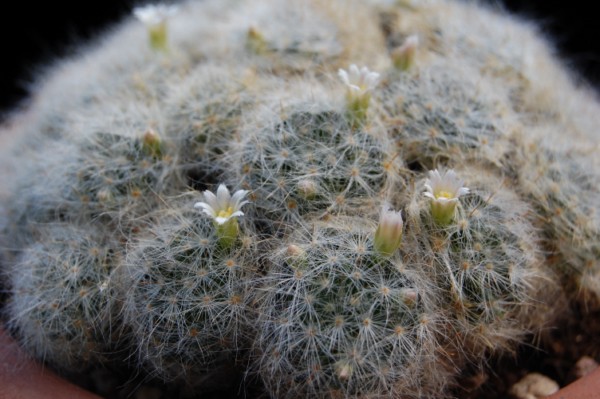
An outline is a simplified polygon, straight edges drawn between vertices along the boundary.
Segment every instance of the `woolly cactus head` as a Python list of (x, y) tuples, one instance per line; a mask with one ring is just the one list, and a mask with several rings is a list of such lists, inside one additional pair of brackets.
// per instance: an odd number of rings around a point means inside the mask
[(243, 182), (243, 186), (252, 189), (251, 197), (256, 204), (257, 216), (268, 220), (274, 231), (288, 228), (308, 216), (332, 214), (349, 211), (355, 213), (351, 208), (367, 203), (371, 206), (400, 180), (399, 160), (394, 158), (393, 145), (386, 136), (361, 129), (355, 130), (344, 115), (331, 109), (315, 112), (294, 112), (287, 118), (260, 130), (257, 134), (250, 134), (240, 150), (241, 154), (237, 161), (242, 166), (239, 177)]
[(242, 226), (242, 237), (226, 246), (222, 246), (222, 239), (214, 223), (193, 210), (192, 203), (185, 201), (174, 206), (158, 220), (147, 236), (139, 240), (131, 249), (126, 262), (126, 278), (130, 285), (124, 307), (124, 323), (133, 334), (132, 341), (136, 343), (140, 363), (149, 368), (152, 374), (168, 381), (175, 381), (204, 389), (213, 383), (209, 381), (222, 370), (235, 369), (238, 352), (249, 348), (252, 335), (249, 306), (253, 296), (250, 278), (257, 272), (250, 256), (255, 241), (247, 227)]
[(15, 264), (7, 270), (10, 288), (13, 294), (7, 305), (8, 327), (16, 333), (22, 345), (33, 355), (64, 371), (72, 372), (86, 370), (108, 361), (118, 339), (118, 310), (114, 294), (117, 288), (114, 279), (115, 267), (120, 262), (116, 243), (108, 238), (106, 233), (92, 226), (81, 228), (74, 226), (53, 226), (42, 229), (37, 242), (24, 250)]
[(266, 293), (260, 305), (260, 330), (255, 346), (259, 355), (254, 366), (272, 392), (279, 397), (311, 396), (316, 397), (336, 396), (386, 395), (418, 388), (433, 392), (446, 376), (445, 363), (435, 348), (444, 344), (442, 314), (437, 311), (434, 296), (429, 294), (436, 288), (410, 265), (405, 265), (400, 257), (384, 257), (375, 249), (371, 229), (363, 229), (361, 219), (336, 218), (326, 222), (303, 226), (268, 257), (272, 265), (263, 285)]

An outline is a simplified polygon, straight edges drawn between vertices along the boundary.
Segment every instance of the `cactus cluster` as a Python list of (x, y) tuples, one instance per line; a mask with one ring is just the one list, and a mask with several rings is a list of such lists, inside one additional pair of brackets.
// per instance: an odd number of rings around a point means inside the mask
[[(0, 203), (2, 279), (7, 292), (2, 314), (8, 329), (31, 355), (66, 373), (125, 365), (143, 376), (177, 386), (188, 396), (230, 390), (231, 381), (258, 381), (266, 396), (278, 397), (445, 397), (465, 364), (485, 364), (484, 358), (510, 350), (552, 323), (561, 308), (553, 306), (559, 296), (598, 307), (600, 295), (600, 173), (591, 148), (597, 148), (598, 105), (572, 82), (531, 27), (473, 4), (442, 0), (420, 1), (224, 1), (211, 0), (166, 7), (138, 9), (138, 20), (127, 21), (93, 49), (54, 68), (23, 115), (0, 133), (18, 136), (2, 155), (1, 187), (6, 188)], [(558, 140), (567, 132), (572, 142)]]

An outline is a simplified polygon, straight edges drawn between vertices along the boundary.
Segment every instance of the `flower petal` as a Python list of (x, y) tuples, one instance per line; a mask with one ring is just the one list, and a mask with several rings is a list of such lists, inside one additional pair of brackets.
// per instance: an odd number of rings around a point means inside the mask
[(248, 201), (239, 202), (247, 195), (249, 191), (247, 190), (239, 190), (235, 192), (231, 198), (231, 206), (235, 209), (239, 209), (243, 204), (250, 202)]
[(230, 218), (232, 217), (243, 216), (244, 214), (243, 212), (238, 210), (238, 211), (233, 212), (230, 216)]
[(344, 84), (349, 85), (350, 85), (348, 73), (343, 69), (339, 69), (338, 71), (338, 75)]
[(204, 202), (197, 202), (194, 206), (194, 208), (200, 208), (208, 214), (213, 217), (216, 215), (216, 212), (214, 208), (208, 204)]
[(214, 218), (215, 222), (220, 225), (224, 224), (226, 222), (231, 218), (229, 217), (224, 217), (218, 216)]
[(163, 23), (166, 19), (176, 14), (178, 10), (178, 7), (173, 5), (162, 5), (148, 5), (140, 7), (136, 7), (133, 11), (135, 17), (144, 23), (151, 26), (156, 25)]
[(222, 210), (226, 210), (230, 205), (230, 200), (231, 198), (230, 193), (226, 186), (224, 184), (220, 184), (217, 190), (217, 196), (216, 194), (219, 211)]
[(206, 190), (203, 194), (204, 196), (205, 202), (210, 206), (216, 211), (219, 207), (218, 200), (217, 202), (217, 197), (210, 191)]
[(429, 171), (429, 179), (431, 180), (432, 186), (436, 186), (442, 179), (442, 178), (438, 170), (436, 169), (432, 171)]

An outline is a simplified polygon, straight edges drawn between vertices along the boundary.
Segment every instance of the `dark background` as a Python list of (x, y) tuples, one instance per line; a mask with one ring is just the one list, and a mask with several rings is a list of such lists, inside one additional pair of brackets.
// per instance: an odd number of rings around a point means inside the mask
[[(39, 69), (48, 62), (71, 53), (78, 43), (86, 42), (131, 13), (132, 7), (141, 2), (134, 0), (91, 0), (71, 2), (57, 0), (36, 2), (26, 1), (12, 2), (10, 10), (5, 7), (3, 11), (4, 20), (0, 27), (0, 44), (3, 48), (0, 66), (0, 119), (2, 112), (17, 105), (27, 94), (28, 84)], [(540, 0), (489, 0), (484, 2), (490, 3), (532, 20), (538, 21), (542, 28), (551, 38), (563, 56), (566, 63), (574, 68), (594, 87), (600, 87), (600, 25), (600, 19), (592, 9), (594, 2), (579, 0), (564, 1)]]

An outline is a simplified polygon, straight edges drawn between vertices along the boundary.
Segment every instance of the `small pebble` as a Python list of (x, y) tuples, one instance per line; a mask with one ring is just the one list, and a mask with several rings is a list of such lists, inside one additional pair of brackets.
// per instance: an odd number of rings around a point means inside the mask
[(575, 365), (575, 374), (577, 378), (581, 378), (586, 375), (590, 373), (600, 365), (594, 359), (588, 356), (584, 356), (579, 359)]
[(559, 391), (559, 386), (556, 382), (545, 376), (538, 373), (529, 373), (518, 382), (511, 387), (510, 394), (519, 399), (540, 399)]

